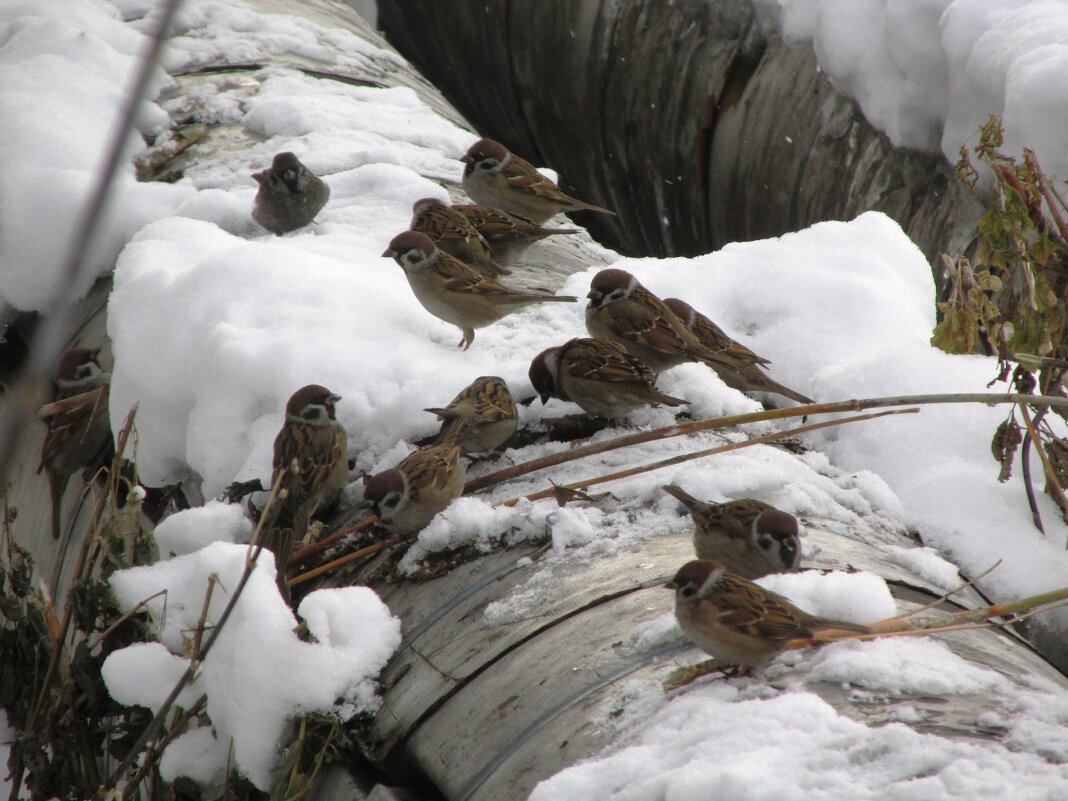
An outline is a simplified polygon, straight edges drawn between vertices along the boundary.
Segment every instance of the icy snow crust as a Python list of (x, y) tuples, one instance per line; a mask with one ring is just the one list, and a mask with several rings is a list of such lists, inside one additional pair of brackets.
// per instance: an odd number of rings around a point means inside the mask
[[(108, 322), (116, 363), (111, 401), (117, 424), (138, 401), (139, 465), (148, 481), (200, 480), (209, 497), (234, 479), (270, 478), (272, 444), (289, 393), (306, 382), (322, 383), (343, 397), (338, 407), (358, 469), (371, 472), (392, 465), (437, 424), (422, 408), (443, 404), (478, 374), (500, 374), (519, 398), (532, 394), (525, 372), (535, 352), (583, 332), (581, 304), (533, 307), (480, 331), (470, 352), (456, 350), (457, 330), (428, 315), (414, 299), (398, 267), (379, 256), (392, 236), (406, 227), (416, 198), (447, 195), (439, 182), (459, 180), (458, 157), (476, 137), (434, 115), (410, 89), (352, 87), (275, 66), (246, 79), (218, 78), (195, 99), (214, 120), (240, 125), (255, 140), (247, 149), (206, 159), (175, 186), (134, 185), (116, 202), (110, 229), (119, 240), (139, 228), (119, 257)], [(824, 799), (1061, 798), (1068, 783), (1068, 699), (1039, 680), (1025, 690), (925, 639), (835, 645), (814, 655), (785, 657), (774, 669), (801, 682), (784, 691), (756, 682), (708, 683), (665, 699), (656, 682), (639, 685), (618, 747), (602, 758), (570, 768), (536, 789), (534, 799)], [(758, 497), (828, 529), (805, 537), (809, 564), (830, 562), (820, 549), (837, 535), (898, 545), (890, 557), (940, 588), (956, 583), (952, 559), (970, 573), (1006, 559), (985, 585), (1004, 598), (1063, 585), (1068, 569), (1062, 533), (1044, 541), (1032, 532), (1020, 480), (998, 485), (986, 443), (1002, 411), (959, 405), (807, 436), (804, 456), (765, 446), (611, 484), (612, 498), (598, 506), (525, 503), (504, 511), (488, 503), (546, 486), (543, 474), (456, 503), (424, 531), (401, 569), (414, 569), (421, 554), (470, 541), (487, 550), (505, 530), (515, 540), (548, 534), (553, 548), (514, 594), (485, 610), (489, 622), (512, 619), (554, 598), (553, 569), (603, 559), (657, 536), (686, 534), (691, 524), (657, 487), (672, 480), (706, 500)], [(772, 363), (774, 378), (818, 399), (982, 389), (995, 370), (988, 358), (947, 356), (929, 346), (934, 293), (926, 260), (894, 223), (878, 213), (848, 223), (825, 223), (780, 239), (734, 245), (695, 259), (617, 261), (661, 296), (682, 296)], [(229, 624), (191, 691), (206, 691), (213, 728), (193, 730), (167, 749), (164, 772), (217, 782), (230, 737), (238, 767), (264, 787), (288, 719), (309, 710), (334, 709), (344, 715), (375, 708), (372, 681), (399, 641), (399, 623), (368, 588), (314, 592), (296, 610), (317, 642), (301, 642), (292, 632), (296, 619), (277, 594), (270, 554), (263, 555)], [(51, 126), (75, 152), (102, 138), (127, 72), (146, 19), (125, 26), (103, 0), (64, 4), (64, 20), (48, 16), (51, 3), (23, 1), (0, 9), (0, 54), (6, 86), (41, 84), (33, 109), (49, 120), (86, 113), (76, 126)], [(127, 608), (167, 587), (168, 598), (150, 601), (163, 645), (144, 645), (109, 659), (106, 680), (117, 699), (154, 708), (185, 665), (187, 638), (201, 614), (208, 575), (219, 575), (208, 620), (221, 610), (244, 565), (249, 526), (233, 508), (211, 504), (173, 517), (158, 530), (164, 562), (116, 574), (114, 590)], [(356, 69), (396, 57), (349, 34), (280, 15), (264, 15), (237, 0), (188, 0), (165, 65), (170, 69), (291, 52)], [(964, 742), (915, 731), (900, 723), (871, 728), (846, 717), (802, 686), (808, 680), (839, 683), (866, 693), (982, 694), (997, 700), (983, 724), (1004, 734), (1002, 743)], [(262, 233), (248, 217), (255, 186), (248, 176), (288, 149), (331, 184), (331, 201), (312, 227), (282, 238)], [(767, 580), (811, 612), (860, 620), (886, 616), (894, 609), (884, 582), (873, 574), (811, 574)], [(760, 408), (701, 365), (668, 370), (660, 389), (690, 400), (694, 417), (717, 416)], [(598, 457), (552, 473), (556, 481), (572, 480), (741, 438), (743, 431), (668, 440)], [(86, 33), (45, 74), (33, 60), (51, 35), (73, 27), (71, 7)], [(661, 616), (635, 629), (633, 648), (651, 647), (678, 637), (666, 592)], [(18, 226), (4, 247), (39, 251), (55, 237), (38, 223)], [(47, 294), (49, 276), (36, 262), (11, 277), (26, 296)], [(42, 175), (57, 153), (26, 134), (19, 159)], [(107, 76), (91, 104), (56, 75)], [(523, 408), (524, 424), (577, 410), (568, 403)], [(70, 184), (48, 180), (33, 185), (30, 200), (53, 203)], [(638, 427), (671, 423), (669, 409), (648, 409), (631, 415)], [(177, 98), (145, 106), (150, 125), (188, 101)], [(929, 550), (900, 549), (904, 526), (920, 529)], [(559, 291), (584, 296), (593, 270), (572, 276)], [(505, 454), (514, 462), (568, 447), (552, 443)], [(84, 184), (95, 163), (86, 151), (74, 166)], [(149, 7), (138, 0), (118, 4), (131, 18)], [(153, 192), (168, 200), (151, 215)]]
[(975, 142), (977, 130), (993, 113), (1003, 116), (1006, 152), (1019, 154), (1024, 146), (1034, 150), (1046, 173), (1068, 180), (1068, 42), (1068, 2), (1062, 0), (784, 0), (775, 0), (782, 9), (782, 30), (788, 40), (812, 41), (821, 67), (838, 90), (855, 98), (869, 121), (884, 132), (895, 145), (942, 151), (951, 164), (957, 160), (961, 145)]

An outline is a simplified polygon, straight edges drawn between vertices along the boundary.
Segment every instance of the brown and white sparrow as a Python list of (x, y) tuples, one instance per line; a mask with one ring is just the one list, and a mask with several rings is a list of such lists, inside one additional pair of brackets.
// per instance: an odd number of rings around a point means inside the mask
[(549, 236), (580, 233), (579, 229), (571, 228), (550, 228), (539, 225), (528, 219), (491, 206), (476, 204), (463, 204), (451, 206), (454, 210), (464, 215), (489, 245), (494, 259), (503, 266), (509, 266), (525, 252), (530, 245)]
[(478, 273), (474, 268), (439, 250), (425, 234), (407, 230), (393, 238), (383, 257), (393, 257), (402, 268), (417, 299), (431, 314), (460, 328), (463, 335), (458, 345), (467, 349), (474, 340), (474, 330), (486, 326), (527, 305), (542, 302), (575, 302), (578, 298), (516, 291)]
[(266, 229), (278, 235), (301, 228), (310, 223), (327, 202), (330, 195), (329, 186), (305, 167), (292, 152), (283, 152), (275, 155), (270, 168), (251, 175), (259, 184), (252, 212), (253, 219)]
[(800, 610), (785, 598), (727, 570), (723, 565), (711, 560), (695, 560), (683, 565), (666, 587), (676, 591), (675, 616), (682, 630), (697, 647), (723, 664), (735, 667), (735, 674), (744, 674), (764, 667), (794, 639), (812, 639), (814, 635), (831, 631), (870, 633), (870, 628), (851, 623), (817, 617)]
[(660, 392), (654, 387), (656, 376), (647, 367), (616, 343), (598, 339), (575, 338), (560, 346), (547, 349), (532, 359), (528, 375), (543, 404), (551, 397), (576, 403), (588, 414), (614, 419), (623, 416), (633, 409), (656, 403), (674, 407), (688, 402)]
[(494, 278), (512, 273), (494, 260), (489, 244), (474, 225), (465, 215), (433, 198), (425, 198), (415, 201), (410, 229), (426, 234), (440, 250), (455, 257), (473, 267), (484, 276)]
[(656, 374), (684, 362), (706, 361), (715, 357), (659, 298), (647, 289), (630, 273), (622, 269), (610, 268), (599, 271), (592, 280), (585, 317), (587, 330), (592, 337), (616, 342), (644, 363)]
[(703, 502), (676, 485), (665, 485), (662, 489), (682, 502), (691, 514), (694, 525), (694, 545), (698, 559), (713, 560), (723, 564), (727, 569), (748, 579), (754, 579), (772, 573), (797, 571), (801, 560), (801, 546), (798, 521), (791, 515), (760, 501), (749, 499), (742, 499), (721, 503)]
[(63, 496), (71, 476), (80, 469), (96, 467), (108, 458), (113, 447), (113, 441), (109, 418), (109, 374), (104, 372), (98, 361), (99, 349), (76, 347), (62, 353), (57, 366), (55, 400), (62, 400), (102, 387), (100, 394), (80, 405), (58, 413), (47, 419), (48, 428), (41, 450), (41, 459), (37, 472), (45, 471), (50, 485), (52, 517), (51, 522), (53, 539), (59, 539), (61, 535), (61, 508)]
[(465, 192), (477, 203), (487, 205), (529, 218), (536, 223), (543, 223), (557, 213), (588, 210), (611, 214), (615, 213), (604, 208), (578, 200), (566, 194), (552, 181), (537, 171), (530, 163), (511, 153), (500, 143), (490, 139), (481, 139), (470, 147), (461, 161), (465, 163), (462, 181)]
[(516, 405), (503, 379), (496, 376), (480, 376), (464, 389), (445, 408), (430, 408), (424, 409), (438, 416), (442, 423), (438, 438), (438, 442), (453, 442), (459, 445), (463, 456), (494, 451), (514, 435), (518, 426), (518, 414)]
[(358, 507), (371, 511), (393, 533), (409, 537), (415, 535), (462, 493), (464, 484), (464, 469), (460, 461), (460, 447), (451, 441), (420, 448), (408, 456), (397, 465), (370, 477), (364, 488), (364, 499)]
[(340, 398), (321, 385), (306, 385), (292, 394), (286, 406), (283, 425), (274, 442), (272, 486), (281, 478), (278, 500), (278, 515), (265, 541), (265, 546), (275, 553), (279, 585), (285, 594), (285, 568), (294, 543), (304, 538), (313, 517), (330, 513), (337, 505), (348, 478), (347, 435), (344, 427), (335, 418), (335, 404)]
[(698, 312), (686, 302), (676, 298), (664, 299), (665, 304), (673, 312), (707, 349), (717, 354), (716, 358), (707, 362), (728, 386), (743, 392), (758, 391), (779, 394), (804, 404), (813, 403), (811, 399), (771, 379), (763, 371), (770, 362), (731, 338), (706, 316)]

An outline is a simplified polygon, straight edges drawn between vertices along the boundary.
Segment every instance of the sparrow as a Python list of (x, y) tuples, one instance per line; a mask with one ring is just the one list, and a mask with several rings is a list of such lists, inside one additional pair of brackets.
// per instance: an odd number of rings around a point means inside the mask
[(570, 296), (556, 296), (511, 290), (494, 280), (480, 275), (474, 268), (438, 249), (430, 238), (420, 232), (406, 231), (394, 237), (382, 257), (393, 257), (402, 268), (417, 299), (431, 314), (460, 328), (463, 335), (458, 345), (466, 350), (474, 342), (474, 329), (484, 327), (527, 305), (540, 302), (575, 302), (577, 298)]
[(314, 516), (330, 513), (337, 505), (348, 478), (347, 433), (335, 416), (335, 404), (341, 398), (323, 386), (310, 384), (294, 392), (287, 402), (283, 425), (274, 442), (272, 488), (281, 479), (277, 502), (278, 515), (265, 541), (265, 546), (275, 553), (279, 585), (285, 595), (285, 568), (294, 543), (303, 539)]
[(102, 368), (98, 360), (99, 349), (76, 347), (65, 351), (60, 357), (57, 366), (55, 399), (60, 401), (102, 387), (101, 394), (81, 405), (53, 415), (47, 421), (48, 428), (41, 450), (41, 458), (37, 472), (45, 471), (49, 482), (52, 514), (51, 525), (53, 538), (58, 540), (61, 535), (61, 508), (63, 496), (71, 476), (80, 469), (95, 467), (106, 460), (113, 446), (108, 407), (110, 376)]
[(494, 451), (515, 434), (518, 426), (518, 414), (516, 405), (503, 379), (496, 376), (480, 376), (464, 389), (445, 408), (430, 408), (424, 409), (438, 416), (442, 423), (438, 438), (438, 442), (453, 442), (459, 445), (462, 456)]
[(540, 173), (526, 161), (510, 152), (502, 144), (490, 139), (481, 139), (472, 145), (460, 160), (465, 164), (462, 181), (465, 192), (477, 203), (501, 209), (528, 218), (539, 225), (558, 213), (587, 210), (611, 214), (615, 212), (576, 199), (566, 194), (552, 181)]
[(410, 230), (423, 233), (432, 239), (439, 250), (451, 255), (473, 267), (485, 277), (495, 278), (512, 272), (495, 261), (488, 243), (469, 219), (463, 214), (433, 198), (424, 198), (415, 202)]
[(699, 340), (703, 346), (717, 354), (717, 359), (707, 362), (726, 385), (741, 391), (762, 391), (781, 395), (804, 404), (811, 404), (813, 400), (771, 379), (763, 371), (770, 362), (731, 338), (707, 317), (697, 311), (686, 302), (676, 298), (664, 299), (665, 304)]
[(253, 219), (276, 236), (308, 225), (328, 201), (330, 194), (329, 186), (305, 167), (292, 152), (282, 152), (275, 155), (270, 168), (251, 175), (259, 185), (252, 212)]
[(870, 633), (872, 629), (851, 623), (817, 617), (800, 610), (785, 598), (727, 570), (722, 564), (709, 560), (693, 560), (684, 565), (665, 587), (676, 591), (675, 615), (681, 629), (696, 646), (725, 665), (733, 666), (733, 675), (743, 675), (763, 668), (794, 639), (811, 639), (814, 635), (831, 631)]
[(410, 538), (426, 527), (432, 519), (462, 493), (464, 484), (464, 470), (459, 460), (461, 447), (454, 442), (447, 441), (419, 449), (408, 456), (397, 465), (370, 477), (364, 488), (364, 500), (357, 506), (376, 515), (384, 526), (392, 532)]
[(451, 206), (454, 210), (464, 215), (489, 245), (494, 259), (498, 264), (509, 266), (523, 254), (531, 244), (549, 236), (580, 233), (578, 228), (549, 228), (538, 225), (523, 217), (487, 205), (467, 204)]
[(647, 289), (630, 273), (620, 269), (610, 268), (599, 271), (592, 279), (585, 316), (587, 330), (592, 337), (617, 342), (657, 374), (669, 368), (685, 362), (707, 361), (716, 357), (716, 353), (705, 347), (697, 338), (659, 298)]
[(748, 579), (754, 579), (772, 573), (798, 571), (801, 559), (801, 547), (798, 522), (795, 517), (760, 501), (749, 499), (742, 499), (721, 503), (708, 503), (695, 498), (677, 485), (665, 485), (662, 489), (682, 502), (691, 514), (694, 525), (694, 545), (698, 559), (718, 561), (731, 571)]
[(531, 382), (544, 404), (551, 396), (575, 403), (590, 415), (614, 419), (642, 406), (658, 403), (674, 407), (686, 404), (685, 400), (661, 393), (654, 387), (656, 376), (640, 360), (632, 356), (621, 345), (601, 339), (573, 338), (563, 345), (544, 350), (532, 360), (528, 374)]

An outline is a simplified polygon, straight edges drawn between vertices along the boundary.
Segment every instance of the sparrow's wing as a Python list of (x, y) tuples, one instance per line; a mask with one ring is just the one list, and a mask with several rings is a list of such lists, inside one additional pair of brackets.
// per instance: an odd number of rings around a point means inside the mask
[(655, 351), (666, 353), (679, 353), (688, 351), (688, 343), (679, 329), (675, 326), (653, 306), (632, 298), (633, 300), (613, 303), (604, 319), (609, 328), (620, 337), (632, 340), (643, 346)]
[(570, 376), (578, 378), (610, 382), (651, 384), (653, 377), (652, 373), (639, 362), (629, 356), (624, 347), (612, 342), (591, 339), (574, 341), (567, 344), (561, 357), (561, 364)]
[(283, 468), (288, 469), (282, 485), (288, 492), (287, 505), (293, 508), (307, 498), (328, 479), (340, 459), (346, 458), (344, 430), (331, 426), (317, 426), (287, 421), (275, 439), (272, 484), (277, 480), (278, 473)]
[(751, 635), (775, 641), (785, 640), (807, 633), (803, 614), (784, 599), (738, 576), (727, 575), (725, 588), (717, 593), (715, 602), (721, 610), (720, 620), (725, 624)]

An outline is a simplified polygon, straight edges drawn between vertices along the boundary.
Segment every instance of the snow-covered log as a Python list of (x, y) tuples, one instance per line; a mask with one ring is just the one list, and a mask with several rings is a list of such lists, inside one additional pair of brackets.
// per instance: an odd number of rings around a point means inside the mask
[[(1058, 782), (1068, 751), (1061, 733), (1066, 679), (1010, 631), (989, 630), (852, 648), (849, 644), (785, 657), (762, 682), (707, 682), (666, 700), (659, 684), (676, 664), (700, 658), (672, 625), (670, 594), (659, 585), (692, 555), (689, 523), (655, 487), (674, 475), (735, 495), (761, 493), (793, 504), (805, 527), (805, 567), (867, 573), (829, 576), (871, 612), (891, 602), (868, 589), (886, 579), (899, 608), (930, 602), (958, 582), (955, 569), (906, 531), (894, 492), (864, 468), (840, 468), (820, 451), (761, 446), (721, 468), (696, 467), (615, 487), (616, 496), (557, 509), (520, 505), (513, 516), (469, 503), (431, 525), (445, 542), (454, 528), (488, 519), (488, 539), (521, 529), (521, 542), (497, 548), (467, 548), (381, 571), (386, 559), (333, 575), (324, 584), (370, 583), (402, 621), (403, 642), (383, 673), (383, 703), (372, 728), (378, 762), (396, 785), (417, 786), (419, 775), (448, 801), (524, 799), (538, 782), (579, 761), (640, 745), (652, 759), (643, 769), (656, 778), (685, 747), (658, 734), (675, 756), (643, 743), (642, 724), (684, 708), (696, 708), (688, 723), (701, 727), (720, 701), (777, 704), (807, 751), (843, 758), (824, 774), (873, 798), (894, 782), (965, 781), (955, 771), (1002, 770), (1010, 781)], [(354, 168), (337, 129), (309, 133), (336, 136), (323, 159), (337, 159), (339, 214), (324, 224), (328, 234), (277, 241), (246, 229), (251, 187), (247, 152), (265, 155), (264, 130), (297, 140), (286, 119), (315, 108), (325, 121), (335, 109), (303, 81), (310, 76), (329, 85), (338, 104), (364, 87), (407, 86), (443, 119), (470, 130), (432, 89), (345, 7), (324, 1), (256, 0), (255, 11), (296, 16), (329, 29), (340, 26), (371, 46), (343, 63), (314, 56), (332, 43), (328, 34), (309, 44), (286, 19), (237, 57), (204, 59), (180, 75), (170, 107), (176, 117), (213, 116), (207, 138), (169, 166), (197, 179), (198, 198), (177, 217), (141, 234), (122, 258), (123, 297), (112, 296), (112, 328), (133, 360), (155, 325), (203, 350), (189, 372), (178, 348), (166, 348), (167, 363), (190, 388), (189, 408), (232, 390), (231, 405), (242, 406), (240, 454), (234, 463), (218, 459), (222, 440), (202, 433), (213, 417), (164, 403), (130, 367), (121, 379), (127, 398), (145, 394), (145, 462), (160, 475), (175, 462), (207, 487), (262, 473), (279, 422), (278, 386), (292, 377), (268, 355), (240, 350), (241, 364), (252, 364), (258, 393), (225, 356), (275, 329), (241, 319), (245, 340), (225, 340), (239, 324), (213, 306), (220, 298), (254, 317), (241, 303), (250, 295), (260, 301), (291, 262), (315, 276), (330, 275), (341, 293), (352, 291), (335, 255), (344, 246), (376, 293), (391, 285), (374, 273), (368, 243), (384, 233), (369, 216), (380, 212), (392, 223), (408, 212), (388, 180), (360, 182), (357, 169), (401, 181), (371, 157)], [(288, 355), (350, 380), (355, 396), (375, 365), (366, 348), (393, 344), (438, 381), (491, 360), (520, 389), (528, 353), (514, 353), (528, 326), (542, 337), (579, 335), (579, 315), (528, 319), (486, 337), (464, 357), (443, 345), (435, 322), (415, 317), (406, 297), (381, 295), (392, 340), (363, 339), (348, 348), (342, 368), (316, 353)], [(386, 464), (400, 452), (395, 429), (412, 439), (420, 423), (396, 420), (408, 394), (426, 390), (412, 375), (387, 386), (392, 400), (342, 410), (366, 424), (349, 435), (367, 446), (360, 467)], [(532, 250), (526, 281), (584, 271), (613, 257), (584, 237)], [(915, 250), (886, 219), (871, 214), (853, 225), (822, 229), (844, 248), (874, 241), (915, 264)], [(694, 408), (750, 409), (754, 403), (714, 383), (708, 371), (683, 368), (668, 381), (694, 393)], [(459, 171), (437, 174), (432, 169), (445, 163), (445, 135), (435, 128), (416, 163), (404, 164), (405, 192), (433, 180), (456, 194)], [(40, 433), (25, 438), (16, 488), (21, 523), (46, 505), (47, 491), (34, 473)], [(794, 780), (787, 747), (776, 745), (767, 763), (733, 779), (739, 798), (748, 782)], [(693, 280), (694, 264), (631, 263), (654, 277), (713, 297), (706, 283)], [(809, 380), (819, 369), (781, 344), (790, 337), (780, 332), (767, 341), (785, 349), (775, 367)], [(86, 300), (85, 344), (102, 343), (104, 290)], [(736, 431), (640, 450), (645, 459), (742, 437)], [(611, 782), (595, 775), (582, 791), (541, 788), (540, 799), (602, 798)], [(591, 150), (546, 151), (561, 171), (589, 169)], [(906, 279), (887, 274), (888, 293), (911, 313), (917, 304)], [(203, 19), (183, 46), (213, 54), (212, 20)], [(544, 474), (494, 489), (493, 501), (545, 487)], [(616, 776), (644, 799), (664, 798), (663, 787), (643, 792), (632, 760)], [(53, 571), (55, 549), (44, 535), (32, 544), (43, 577)], [(630, 452), (592, 461), (580, 475), (605, 472), (637, 457)], [(923, 314), (908, 315), (908, 348), (926, 348)], [(649, 199), (652, 219), (684, 210), (688, 194), (667, 203)], [(858, 273), (847, 297), (871, 298), (872, 276)], [(206, 283), (208, 290), (191, 322), (178, 312)], [(276, 91), (276, 107), (246, 110), (265, 86)], [(800, 311), (785, 308), (761, 317), (757, 333)], [(412, 131), (382, 128), (382, 151)], [(239, 16), (226, 34), (258, 32), (259, 26)], [(778, 732), (778, 721), (763, 707), (751, 719)], [(860, 376), (865, 355), (849, 352), (848, 375)], [(229, 269), (250, 279), (240, 287), (215, 277)], [(745, 256), (764, 271), (773, 257), (753, 249)], [(172, 423), (181, 443), (159, 442), (163, 423)], [(184, 526), (198, 536), (224, 536), (193, 520)], [(590, 200), (626, 203), (626, 191), (618, 189)], [(354, 318), (367, 309), (369, 293), (351, 298)], [(208, 328), (223, 344), (213, 351), (198, 337)], [(685, 239), (691, 249), (708, 239), (700, 226)], [(826, 348), (853, 345), (830, 328)], [(833, 369), (812, 379), (837, 392)], [(723, 274), (720, 290), (739, 293), (740, 282)], [(957, 597), (967, 607), (984, 602), (970, 589)], [(186, 268), (195, 280), (170, 293)], [(315, 296), (323, 314), (334, 313), (325, 294)], [(731, 769), (736, 760), (717, 757), (712, 767)], [(420, 324), (417, 346), (401, 335)], [(413, 103), (412, 124), (430, 127)], [(841, 310), (876, 319), (879, 309)], [(539, 407), (523, 413), (536, 422), (546, 415)], [(881, 757), (921, 754), (887, 765)], [(808, 572), (801, 580), (817, 586), (823, 577)], [(933, 355), (917, 371), (933, 374)], [(370, 185), (380, 196), (358, 196)], [(151, 310), (144, 320), (135, 299)]]

